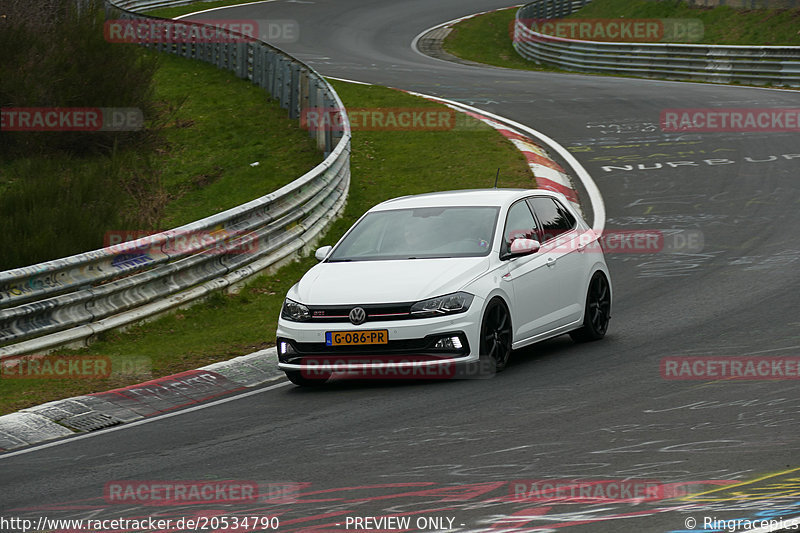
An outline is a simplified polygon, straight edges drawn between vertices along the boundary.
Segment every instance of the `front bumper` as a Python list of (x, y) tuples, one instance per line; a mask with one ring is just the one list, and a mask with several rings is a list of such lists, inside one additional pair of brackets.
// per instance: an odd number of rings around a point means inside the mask
[[(373, 321), (357, 326), (347, 322), (330, 323), (296, 322), (279, 319), (277, 333), (278, 365), (283, 371), (344, 372), (395, 369), (416, 369), (434, 367), (451, 367), (456, 364), (475, 362), (479, 359), (479, 333), (482, 302), (476, 299), (466, 313), (419, 319)], [(373, 330), (388, 330), (388, 344), (357, 346), (328, 346), (325, 342), (326, 332), (355, 332)], [(445, 349), (434, 347), (439, 339), (457, 337), (462, 347)]]

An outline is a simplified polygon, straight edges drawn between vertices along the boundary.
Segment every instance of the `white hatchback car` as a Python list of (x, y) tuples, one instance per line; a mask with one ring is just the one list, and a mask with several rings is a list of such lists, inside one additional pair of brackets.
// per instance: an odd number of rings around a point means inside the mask
[(301, 385), (323, 384), (333, 373), (348, 373), (363, 377), (452, 377), (454, 369), (489, 367), (492, 372), (504, 369), (514, 349), (565, 333), (580, 341), (600, 339), (606, 334), (611, 312), (611, 287), (608, 269), (596, 234), (560, 194), (542, 190), (488, 189), (443, 192), (396, 198), (373, 207), (354, 224), (335, 246), (324, 246), (315, 253), (320, 263), (311, 268), (288, 292), (278, 323), (277, 338), (279, 366), (293, 383)]

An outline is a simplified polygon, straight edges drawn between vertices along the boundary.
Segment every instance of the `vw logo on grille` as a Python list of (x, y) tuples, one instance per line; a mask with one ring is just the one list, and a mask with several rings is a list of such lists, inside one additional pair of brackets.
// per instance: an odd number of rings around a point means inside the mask
[(364, 309), (360, 307), (356, 307), (351, 310), (349, 314), (349, 318), (352, 324), (359, 325), (365, 322), (366, 318), (366, 313)]

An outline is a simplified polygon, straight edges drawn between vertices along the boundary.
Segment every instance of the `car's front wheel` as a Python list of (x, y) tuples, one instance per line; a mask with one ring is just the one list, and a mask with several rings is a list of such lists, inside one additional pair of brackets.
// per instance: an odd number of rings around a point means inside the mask
[(581, 328), (570, 332), (570, 336), (577, 342), (584, 342), (602, 339), (607, 331), (610, 318), (611, 304), (611, 292), (609, 283), (604, 273), (598, 271), (592, 276), (587, 293), (583, 324)]
[(306, 387), (317, 386), (325, 384), (330, 376), (326, 374), (312, 377), (307, 376), (301, 371), (285, 371), (286, 376), (293, 384)]
[(502, 299), (496, 298), (491, 300), (485, 311), (481, 326), (480, 347), (480, 359), (493, 372), (500, 372), (506, 368), (512, 352), (512, 330), (510, 314)]

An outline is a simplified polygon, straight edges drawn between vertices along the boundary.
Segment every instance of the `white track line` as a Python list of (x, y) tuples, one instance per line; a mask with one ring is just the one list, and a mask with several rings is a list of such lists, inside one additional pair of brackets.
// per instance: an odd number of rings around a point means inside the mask
[(63, 440), (56, 441), (13, 452), (9, 452), (0, 454), (0, 461), (7, 458), (69, 443), (117, 431), (121, 431), (130, 428), (160, 420), (177, 416), (237, 400), (290, 385), (290, 381), (285, 381), (267, 387), (206, 403), (180, 410), (132, 422), (85, 434), (67, 437)]
[[(439, 58), (434, 58), (422, 52), (418, 49), (418, 41), (426, 34), (437, 29), (454, 25), (462, 21), (478, 16), (503, 10), (521, 7), (526, 4), (515, 4), (502, 8), (494, 9), (463, 16), (434, 26), (422, 31), (414, 37), (410, 45), (413, 51), (429, 59), (436, 59), (442, 61), (447, 61)], [(491, 65), (487, 65), (487, 67), (491, 67)]]
[(539, 140), (560, 155), (573, 170), (581, 181), (588, 194), (594, 216), (592, 227), (600, 235), (604, 229), (606, 213), (603, 199), (598, 187), (588, 172), (567, 149), (548, 136), (534, 129), (512, 120), (493, 113), (458, 102), (417, 92), (407, 91), (411, 94), (427, 98), (457, 107), (475, 113), (487, 116), (498, 122), (524, 132)]
[(227, 6), (223, 6), (214, 8), (207, 9), (185, 14), (174, 18), (173, 20), (177, 20), (181, 19), (195, 15), (212, 11), (227, 9), (231, 8), (240, 7), (245, 5), (269, 3), (277, 0), (263, 0), (255, 2), (249, 2)]

